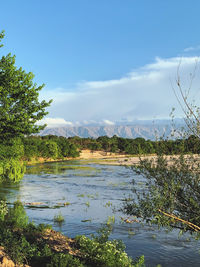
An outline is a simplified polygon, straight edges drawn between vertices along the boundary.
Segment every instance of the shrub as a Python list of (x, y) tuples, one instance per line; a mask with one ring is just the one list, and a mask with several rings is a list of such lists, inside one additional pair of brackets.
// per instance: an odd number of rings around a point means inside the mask
[(77, 242), (78, 242), (79, 248), (83, 262), (88, 266), (103, 267), (101, 266), (112, 267), (140, 267), (144, 266), (144, 257), (140, 257), (137, 262), (133, 262), (133, 260), (128, 256), (124, 250), (125, 246), (121, 240), (112, 240), (114, 241), (107, 240), (112, 228), (111, 225), (107, 225), (103, 227), (98, 231), (99, 235), (95, 237), (95, 236), (91, 239), (83, 235), (75, 237)]
[(25, 169), (24, 163), (16, 159), (12, 159), (6, 159), (2, 161), (0, 161), (0, 180), (2, 181), (6, 180), (10, 180), (14, 182), (16, 182), (22, 179), (24, 175)]
[(64, 218), (60, 212), (59, 214), (54, 216), (54, 222), (60, 223), (64, 222)]

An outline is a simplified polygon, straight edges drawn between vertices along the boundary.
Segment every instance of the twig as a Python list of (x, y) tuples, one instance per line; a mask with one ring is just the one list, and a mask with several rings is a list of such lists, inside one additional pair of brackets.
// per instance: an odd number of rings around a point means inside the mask
[(200, 227), (188, 221), (182, 219), (172, 214), (167, 213), (159, 209), (158, 211), (162, 213), (164, 215), (171, 218), (175, 219), (177, 221), (183, 222), (182, 223), (187, 225), (195, 231), (197, 232), (200, 231)]

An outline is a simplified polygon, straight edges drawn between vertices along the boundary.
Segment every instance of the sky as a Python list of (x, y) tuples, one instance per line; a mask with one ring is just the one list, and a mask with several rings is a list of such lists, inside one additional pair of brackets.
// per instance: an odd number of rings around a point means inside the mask
[(0, 31), (5, 29), (4, 47), (0, 49), (0, 56), (10, 53), (16, 55), (16, 65), (35, 74), (35, 82), (39, 85), (44, 83), (45, 86), (40, 93), (40, 99), (54, 99), (48, 115), (42, 122), (46, 122), (50, 126), (64, 126), (84, 125), (95, 123), (112, 125), (119, 121), (148, 120), (168, 118), (173, 107), (175, 107), (176, 116), (182, 116), (181, 110), (174, 93), (173, 89), (177, 90), (176, 81), (178, 67), (183, 90), (187, 90), (190, 85), (190, 79), (196, 65), (195, 76), (189, 96), (198, 102), (200, 83), (199, 67), (200, 49), (199, 18), (200, 0), (169, 0), (165, 1), (157, 0), (36, 0), (1, 0)]

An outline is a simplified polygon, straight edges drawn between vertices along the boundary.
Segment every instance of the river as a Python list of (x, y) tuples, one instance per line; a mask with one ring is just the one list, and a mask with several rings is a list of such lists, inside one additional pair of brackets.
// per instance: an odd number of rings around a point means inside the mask
[[(192, 239), (190, 235), (184, 235), (179, 237), (177, 231), (168, 232), (164, 229), (159, 230), (155, 227), (152, 227), (135, 222), (131, 224), (125, 222), (121, 219), (128, 217), (118, 210), (123, 204), (123, 199), (131, 194), (131, 182), (134, 176), (137, 182), (138, 189), (145, 185), (142, 177), (136, 176), (129, 167), (121, 166), (103, 165), (82, 160), (39, 164), (27, 167), (27, 171), (22, 181), (17, 184), (6, 184), (0, 188), (0, 197), (6, 197), (7, 202), (12, 204), (14, 201), (19, 200), (23, 202), (27, 213), (31, 221), (38, 223), (47, 223), (52, 225), (55, 230), (61, 231), (67, 236), (72, 237), (82, 234), (88, 235), (95, 234), (102, 224), (108, 221), (113, 222), (113, 232), (109, 238), (122, 239), (126, 246), (126, 253), (134, 258), (144, 254), (146, 266), (155, 266), (160, 263), (163, 266), (200, 266), (200, 242)], [(62, 224), (54, 223), (54, 217), (60, 214), (66, 219)]]

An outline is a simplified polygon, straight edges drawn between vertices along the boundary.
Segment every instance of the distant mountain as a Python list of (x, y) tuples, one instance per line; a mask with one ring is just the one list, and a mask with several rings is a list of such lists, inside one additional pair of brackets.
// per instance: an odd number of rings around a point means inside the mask
[(106, 136), (111, 137), (115, 135), (126, 138), (132, 138), (141, 137), (147, 139), (155, 140), (157, 138), (162, 136), (166, 137), (170, 136), (173, 131), (173, 128), (169, 122), (160, 121), (160, 123), (157, 122), (156, 124), (143, 122), (143, 125), (140, 120), (139, 123), (132, 125), (121, 125), (99, 126), (90, 126), (68, 127), (47, 128), (40, 133), (41, 136), (48, 135), (55, 135), (59, 136), (70, 137), (77, 136), (87, 138), (85, 137), (97, 138), (101, 136)]

